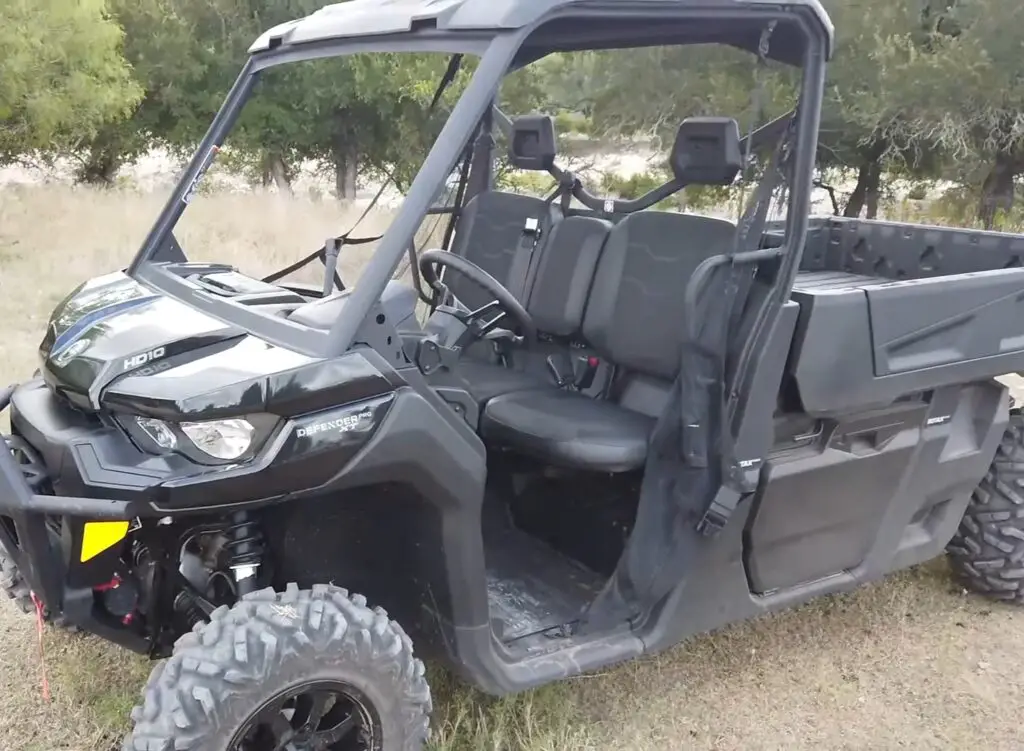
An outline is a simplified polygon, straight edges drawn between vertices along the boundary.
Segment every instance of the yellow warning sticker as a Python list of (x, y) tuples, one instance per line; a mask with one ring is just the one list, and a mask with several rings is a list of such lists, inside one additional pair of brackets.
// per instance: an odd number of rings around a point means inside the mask
[(80, 562), (86, 562), (115, 545), (126, 537), (129, 527), (129, 521), (105, 521), (101, 522), (87, 522), (84, 527)]

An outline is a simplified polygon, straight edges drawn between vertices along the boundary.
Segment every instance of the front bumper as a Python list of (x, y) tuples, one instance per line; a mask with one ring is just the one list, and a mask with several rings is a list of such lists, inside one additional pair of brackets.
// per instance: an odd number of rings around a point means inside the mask
[(10, 411), (12, 436), (0, 436), (0, 541), (32, 589), (52, 613), (62, 613), (71, 623), (138, 651), (148, 651), (146, 639), (116, 620), (104, 619), (104, 609), (96, 606), (97, 592), (125, 571), (128, 539), (95, 555), (85, 553), (86, 525), (102, 521), (129, 523), (121, 528), (137, 527), (165, 517), (215, 523), (236, 510), (295, 500), (330, 490), (391, 409), (393, 392), (330, 409), (284, 420), (256, 458), (238, 465), (201, 466), (178, 454), (152, 455), (140, 449), (110, 415), (87, 415), (68, 406), (40, 378), (0, 392), (0, 413)]
[[(76, 565), (70, 563), (81, 553), (84, 526), (87, 521), (132, 519), (131, 503), (123, 500), (54, 495), (45, 491), (52, 478), (37, 452), (23, 439), (15, 435), (0, 440), (0, 542), (34, 593), (52, 613), (60, 613), (71, 623), (138, 652), (148, 652), (149, 639), (104, 614), (95, 604), (95, 587), (111, 580), (119, 565), (118, 549), (113, 548)], [(10, 406), (15, 386), (0, 391), (0, 414)]]

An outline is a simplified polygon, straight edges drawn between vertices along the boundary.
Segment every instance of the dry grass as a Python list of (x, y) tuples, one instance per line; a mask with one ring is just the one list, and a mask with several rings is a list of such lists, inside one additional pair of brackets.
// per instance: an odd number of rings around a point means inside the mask
[[(941, 560), (846, 596), (831, 598), (691, 641), (664, 655), (497, 702), (457, 687), (442, 671), (433, 671), (437, 705), (434, 747), (439, 751), (582, 751), (590, 749), (948, 749), (1024, 749), (1019, 720), (1024, 697), (1024, 614), (968, 596), (951, 587)], [(155, 198), (126, 194), (103, 194), (52, 187), (0, 193), (0, 383), (23, 378), (35, 368), (34, 355), (50, 307), (84, 278), (125, 265), (160, 205)], [(148, 664), (96, 639), (46, 632), (46, 661), (54, 700), (48, 705), (40, 697), (37, 647), (33, 620), (0, 604), (0, 749), (43, 751), (109, 751), (125, 728), (126, 716), (149, 669)], [(308, 252), (350, 221), (333, 205), (248, 196), (215, 196), (197, 201), (180, 240), (195, 255), (237, 261), (248, 270), (266, 271)], [(351, 279), (368, 250), (351, 248), (342, 267)]]

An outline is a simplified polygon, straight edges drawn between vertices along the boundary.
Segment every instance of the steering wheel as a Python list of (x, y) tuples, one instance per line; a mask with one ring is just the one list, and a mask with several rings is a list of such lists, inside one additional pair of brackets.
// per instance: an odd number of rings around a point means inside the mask
[(459, 314), (460, 318), (467, 328), (466, 333), (458, 339), (457, 345), (464, 346), (474, 339), (483, 338), (509, 315), (519, 324), (527, 343), (537, 339), (537, 330), (533, 319), (523, 306), (504, 286), (488, 273), (462, 256), (441, 249), (431, 249), (420, 254), (418, 264), (424, 281), (443, 297), (449, 290), (439, 279), (438, 270), (443, 267), (464, 277), (494, 297), (494, 301), (476, 310)]

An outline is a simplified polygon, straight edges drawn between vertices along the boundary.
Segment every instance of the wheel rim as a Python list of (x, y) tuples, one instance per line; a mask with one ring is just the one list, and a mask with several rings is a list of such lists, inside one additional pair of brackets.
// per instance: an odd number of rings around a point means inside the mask
[(303, 684), (281, 693), (256, 710), (242, 726), (228, 745), (228, 751), (379, 751), (381, 744), (379, 715), (364, 694), (348, 684), (332, 681), (316, 681)]

